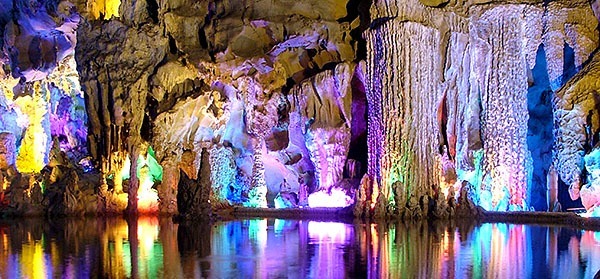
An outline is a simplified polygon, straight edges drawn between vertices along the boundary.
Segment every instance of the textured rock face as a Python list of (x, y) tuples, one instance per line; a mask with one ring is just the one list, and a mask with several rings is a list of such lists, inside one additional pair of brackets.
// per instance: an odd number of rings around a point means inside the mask
[(197, 218), (207, 217), (211, 215), (212, 211), (210, 201), (211, 186), (210, 181), (211, 169), (208, 152), (205, 149), (201, 151), (201, 156), (200, 169), (195, 179), (189, 178), (183, 171), (181, 175), (182, 179), (179, 181), (177, 197), (180, 218), (187, 220), (193, 220)]
[(556, 145), (555, 164), (561, 167), (556, 169), (561, 179), (569, 184), (573, 183), (583, 171), (584, 165), (583, 156), (591, 150), (598, 142), (598, 133), (600, 130), (600, 117), (598, 109), (599, 103), (599, 96), (597, 92), (600, 64), (600, 57), (596, 54), (587, 66), (560, 90), (556, 94), (555, 103), (555, 119), (559, 128), (555, 131)]
[(4, 132), (0, 134), (0, 170), (7, 170), (10, 166), (14, 166), (15, 162), (16, 152), (16, 147), (15, 136), (10, 133)]
[[(532, 158), (530, 149), (536, 149), (539, 142), (532, 142), (533, 147), (528, 147), (528, 77), (535, 65), (538, 47), (543, 44), (550, 89), (557, 90), (569, 77), (569, 62), (574, 70), (579, 69), (598, 45), (597, 23), (591, 6), (585, 1), (556, 1), (545, 4), (537, 1), (509, 4), (493, 1), (489, 3), (450, 3), (442, 8), (432, 8), (415, 1), (378, 1), (371, 6), (372, 24), (366, 35), (369, 51), (366, 74), (369, 104), (369, 174), (381, 180), (379, 193), (385, 196), (383, 207), (395, 204), (401, 214), (404, 209), (428, 211), (427, 206), (436, 196), (458, 191), (464, 180), (474, 187), (473, 199), (487, 210), (529, 210), (532, 187)], [(572, 50), (570, 60), (564, 54), (567, 47)], [(549, 165), (536, 169), (547, 172)], [(563, 163), (556, 167), (560, 174)]]
[[(596, 53), (591, 61), (560, 90), (556, 93), (554, 114), (557, 127), (554, 132), (555, 140), (555, 150), (554, 163), (557, 167), (558, 177), (576, 191), (580, 192), (582, 205), (592, 213), (598, 204), (598, 197), (600, 193), (598, 171), (598, 145), (600, 141), (600, 95), (598, 94), (600, 85), (598, 81), (600, 69), (600, 56)], [(582, 174), (587, 173), (587, 177)]]
[(65, 1), (58, 4), (44, 1), (14, 1), (10, 3), (2, 2), (1, 22), (3, 26), (3, 44), (9, 59), (11, 67), (16, 76), (24, 76), (28, 82), (42, 79), (57, 66), (57, 64), (71, 54), (76, 43), (76, 29), (79, 22), (79, 16), (76, 12), (73, 4)]
[[(183, 174), (189, 179), (196, 180), (203, 148), (209, 152), (213, 190), (210, 196), (211, 203), (226, 206), (232, 203), (263, 207), (273, 205), (276, 196), (285, 183), (288, 193), (297, 193), (303, 188), (327, 190), (342, 180), (352, 134), (352, 83), (356, 44), (350, 32), (359, 25), (356, 10), (349, 17), (345, 1), (313, 1), (298, 3), (279, 1), (256, 1), (249, 3), (234, 1), (203, 1), (192, 3), (172, 1), (121, 1), (118, 14), (109, 13), (114, 5), (105, 1), (88, 1), (87, 5), (77, 4), (82, 19), (78, 30), (77, 59), (82, 85), (88, 95), (90, 152), (107, 180), (108, 191), (117, 194), (123, 189), (134, 195), (142, 180), (131, 174), (127, 187), (123, 187), (122, 169), (126, 166), (126, 158), (134, 158), (140, 146), (147, 144), (156, 149), (156, 158), (163, 167), (163, 179), (158, 188), (162, 211), (172, 213), (177, 212), (176, 201), (177, 186)], [(139, 163), (131, 159), (131, 171)], [(354, 135), (362, 132), (357, 127)]]
[[(75, 30), (80, 19), (73, 5), (67, 2), (51, 3), (32, 1), (3, 1), (0, 10), (0, 29), (2, 33), (0, 61), (0, 129), (3, 145), (1, 171), (2, 190), (1, 196), (3, 210), (9, 214), (40, 214), (45, 211), (54, 214), (78, 214), (88, 210), (95, 213), (97, 208), (81, 206), (89, 202), (95, 204), (94, 188), (93, 175), (83, 173), (91, 169), (82, 166), (79, 162), (87, 162), (87, 115), (85, 110), (83, 93), (80, 87), (73, 54), (76, 42)], [(46, 174), (53, 179), (46, 179)]]

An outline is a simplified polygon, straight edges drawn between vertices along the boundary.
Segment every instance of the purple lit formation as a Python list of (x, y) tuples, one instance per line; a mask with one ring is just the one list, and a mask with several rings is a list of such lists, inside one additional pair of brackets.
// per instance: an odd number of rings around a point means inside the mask
[(179, 213), (188, 217), (238, 206), (263, 208), (352, 207), (356, 217), (445, 218), (476, 215), (481, 211), (577, 211), (586, 216), (600, 216), (600, 82), (598, 13), (596, 1), (491, 1), (487, 4), (416, 0), (357, 1), (317, 0), (294, 4), (257, 2), (244, 6), (234, 1), (200, 2), (196, 4), (146, 1), (139, 5), (124, 1), (4, 1), (0, 1), (0, 153), (0, 212), (18, 215), (66, 215), (128, 213)]

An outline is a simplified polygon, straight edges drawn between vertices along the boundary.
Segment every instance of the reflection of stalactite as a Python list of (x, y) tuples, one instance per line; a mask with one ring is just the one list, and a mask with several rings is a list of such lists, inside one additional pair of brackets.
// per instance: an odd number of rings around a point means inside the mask
[(130, 216), (127, 220), (128, 231), (129, 251), (131, 267), (131, 275), (134, 276), (139, 274), (139, 260), (138, 256), (139, 250), (138, 227), (138, 222), (137, 218)]
[(399, 223), (387, 225), (381, 224), (374, 224), (356, 227), (361, 254), (366, 256), (369, 273), (368, 277), (377, 278), (445, 278), (460, 277), (462, 270), (455, 269), (462, 249), (460, 245), (455, 245), (456, 241), (472, 233), (472, 227), (457, 227), (451, 224), (445, 223), (412, 222), (407, 223)]
[[(202, 278), (208, 278), (211, 274), (207, 272), (211, 269), (211, 263), (208, 261), (202, 261), (199, 265), (195, 258), (204, 258), (210, 256), (212, 251), (212, 243), (211, 239), (213, 236), (212, 229), (212, 225), (208, 223), (196, 222), (198, 223), (188, 223), (179, 225), (177, 232), (177, 243), (179, 252), (183, 255), (194, 255), (194, 257), (184, 257), (182, 264), (182, 269), (184, 274), (196, 274), (200, 273)], [(200, 271), (196, 270), (200, 264)]]
[(103, 276), (127, 277), (123, 255), (126, 255), (124, 249), (124, 244), (127, 240), (128, 236), (127, 223), (122, 219), (109, 219), (105, 220), (99, 221), (100, 225), (98, 231), (100, 234), (101, 257), (102, 263)]
[(178, 234), (178, 225), (173, 223), (171, 218), (159, 218), (159, 236), (162, 243), (163, 249), (164, 274), (167, 275), (168, 274), (174, 277), (183, 277), (183, 271), (181, 265), (181, 259), (180, 252), (178, 248), (179, 243)]

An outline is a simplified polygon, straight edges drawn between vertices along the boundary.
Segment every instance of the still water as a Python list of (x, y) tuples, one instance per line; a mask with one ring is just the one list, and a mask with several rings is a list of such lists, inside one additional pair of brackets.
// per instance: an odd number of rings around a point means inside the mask
[(458, 225), (425, 223), (397, 224), (353, 224), (314, 221), (269, 219), (241, 220), (189, 226), (175, 224), (168, 218), (145, 217), (127, 221), (123, 219), (97, 219), (44, 221), (36, 220), (22, 220), (0, 221), (0, 278), (251, 278), (593, 278), (600, 268), (600, 232), (586, 231), (570, 228), (504, 224)]

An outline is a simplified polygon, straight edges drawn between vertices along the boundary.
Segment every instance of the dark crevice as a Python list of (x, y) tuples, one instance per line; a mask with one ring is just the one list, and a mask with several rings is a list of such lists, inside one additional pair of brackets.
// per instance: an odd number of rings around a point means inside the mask
[(178, 50), (175, 39), (170, 35), (168, 35), (169, 51), (172, 54), (177, 54)]
[(332, 70), (336, 69), (335, 68), (338, 64), (338, 62), (329, 62), (325, 64), (324, 64), (322, 68), (320, 69), (323, 71)]
[(533, 170), (528, 195), (530, 200), (530, 204), (538, 211), (545, 211), (548, 209), (547, 198), (547, 178), (552, 160), (553, 138), (553, 114), (552, 103), (553, 93), (551, 89), (547, 68), (546, 53), (542, 44), (537, 49), (535, 65), (531, 72), (531, 78), (532, 80), (528, 89), (527, 102), (529, 118), (528, 122), (527, 145), (533, 161)]
[(576, 200), (572, 200), (569, 193), (569, 185), (566, 183), (559, 177), (558, 182), (558, 202), (560, 203), (563, 210), (564, 211), (583, 208), (582, 201), (581, 203), (581, 198), (577, 198)]
[(149, 16), (152, 20), (154, 24), (156, 24), (160, 21), (159, 20), (158, 16), (159, 6), (156, 0), (147, 0), (147, 8)]
[[(351, 130), (351, 141), (347, 159), (357, 160), (359, 163), (356, 170), (355, 178), (361, 178), (366, 173), (368, 161), (367, 127), (368, 125), (366, 89), (363, 82), (359, 77), (356, 71), (351, 79), (352, 97), (351, 113), (352, 117)], [(346, 170), (345, 177), (350, 178), (349, 168), (345, 168)]]
[[(444, 95), (441, 102), (439, 107), (438, 108), (438, 124), (440, 128), (441, 136), (441, 140), (440, 144), (439, 153), (442, 154), (444, 153), (444, 147), (443, 149), (444, 145), (449, 152), (450, 148), (449, 143), (447, 132), (448, 120), (448, 108), (446, 95), (444, 93)], [(448, 154), (451, 155), (453, 154)]]
[(148, 96), (146, 100), (146, 110), (143, 121), (141, 129), (141, 136), (143, 140), (150, 141), (154, 137), (153, 132), (153, 124), (155, 120), (158, 115), (158, 102), (153, 96)]
[(152, 140), (152, 124), (150, 119), (148, 113), (146, 113), (145, 112), (144, 117), (140, 130), (140, 135), (143, 140), (148, 142)]
[(204, 49), (208, 49), (208, 44), (205, 32), (203, 27), (200, 27), (198, 31), (199, 42), (202, 48)]
[(575, 62), (575, 53), (573, 48), (571, 47), (565, 42), (563, 50), (564, 60), (563, 68), (562, 85), (566, 83), (577, 73), (579, 69), (576, 67)]
[(379, 28), (384, 24), (389, 21), (394, 19), (396, 17), (383, 17), (381, 18), (373, 19), (369, 26), (369, 28), (374, 30)]
[(294, 80), (290, 77), (291, 78), (287, 78), (286, 83), (283, 87), (282, 85), (282, 93), (287, 96), (292, 87), (296, 84)]
[(291, 76), (293, 77), (288, 78), (285, 85), (282, 88), (282, 92), (285, 94), (289, 93), (289, 90), (294, 86), (301, 83), (303, 81), (311, 78), (323, 72), (327, 71), (331, 71), (335, 70), (335, 67), (341, 62), (329, 62), (325, 64), (321, 67), (316, 66), (311, 59), (311, 62), (314, 67), (312, 68), (307, 68), (302, 71), (296, 73)]

